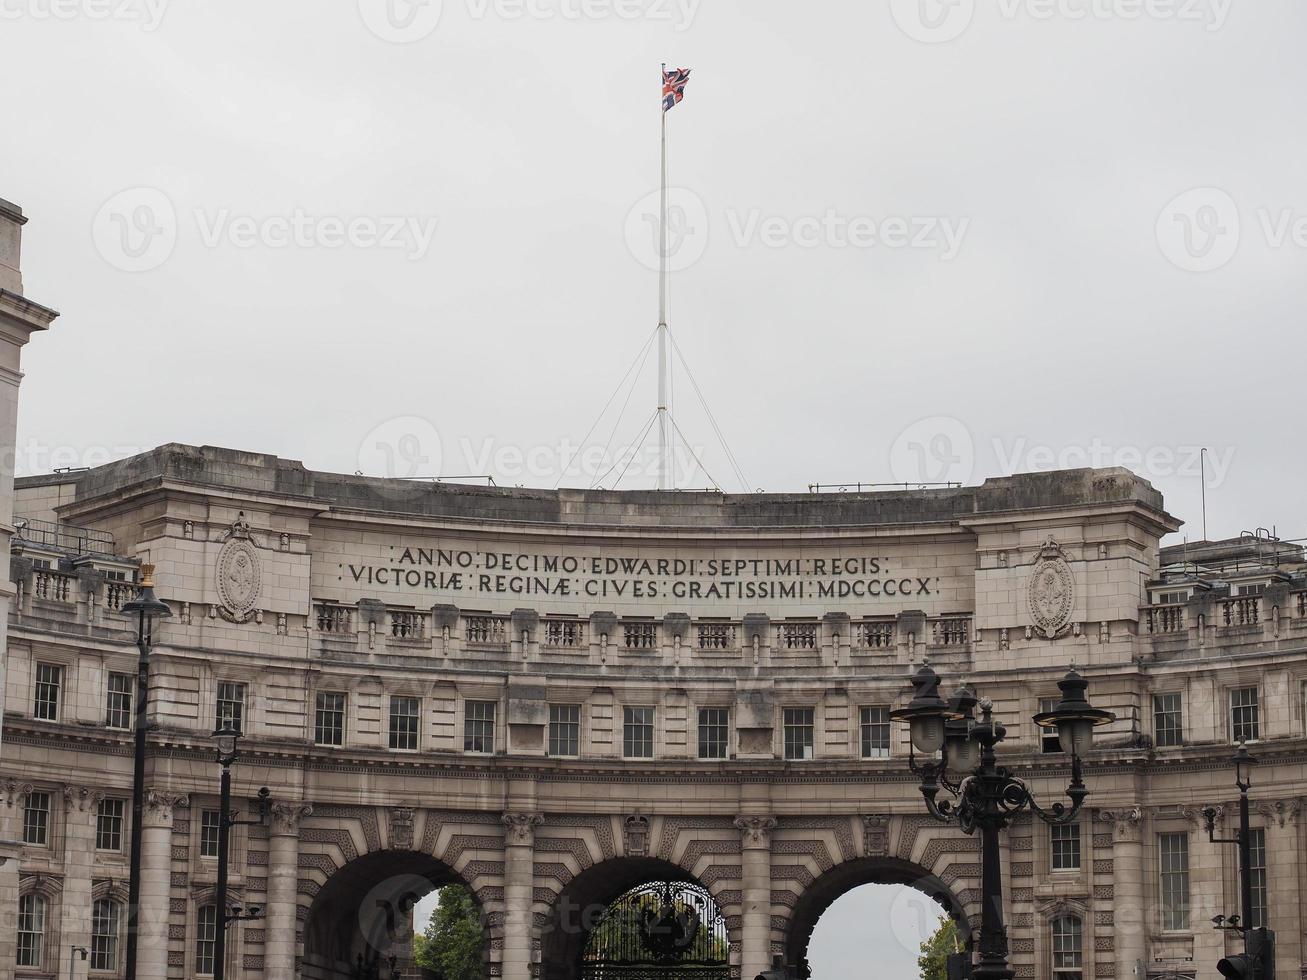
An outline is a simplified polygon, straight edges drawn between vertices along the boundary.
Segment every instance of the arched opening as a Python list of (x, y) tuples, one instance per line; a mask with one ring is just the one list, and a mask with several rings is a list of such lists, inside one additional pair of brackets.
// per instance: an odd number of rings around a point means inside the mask
[(950, 918), (956, 923), (958, 940), (963, 946), (970, 942), (971, 928), (966, 911), (946, 883), (912, 863), (888, 857), (848, 861), (823, 875), (802, 895), (791, 917), (787, 943), (787, 958), (800, 969), (800, 975), (817, 980), (839, 980), (850, 975), (850, 962), (862, 970), (871, 955), (877, 956), (877, 975), (888, 980), (918, 978), (916, 963), (920, 943), (933, 934), (942, 921)]
[(685, 980), (725, 980), (729, 977), (730, 941), (725, 916), (708, 889), (672, 863), (654, 859), (619, 859), (593, 867), (572, 881), (557, 898), (551, 919), (542, 934), (543, 980)]
[(393, 977), (416, 975), (412, 961), (414, 909), (422, 898), (437, 888), (465, 882), (450, 868), (429, 855), (408, 851), (383, 851), (360, 857), (334, 873), (312, 902), (305, 926), (302, 975), (305, 980), (389, 980)]

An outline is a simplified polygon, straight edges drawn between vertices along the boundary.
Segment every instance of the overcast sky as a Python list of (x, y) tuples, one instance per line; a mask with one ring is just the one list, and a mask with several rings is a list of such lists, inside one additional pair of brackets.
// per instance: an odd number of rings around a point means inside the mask
[[(277, 0), (0, 0), (4, 126), (0, 195), (26, 207), (26, 293), (64, 315), (25, 352), (19, 469), (85, 464), (174, 440), (266, 451), (326, 469), (400, 475), (492, 475), (500, 484), (651, 486), (649, 454), (628, 468), (618, 450), (636, 445), (656, 405), (654, 358), (626, 388), (619, 383), (657, 324), (656, 215), (660, 61), (694, 68), (686, 100), (671, 113), (671, 328), (739, 464), (730, 464), (685, 375), (676, 378), (674, 416), (707, 472), (681, 472), (680, 485), (797, 490), (815, 482), (963, 480), (1059, 465), (1127, 463), (1158, 485), (1193, 537), (1201, 535), (1198, 447), (1209, 448), (1208, 513), (1213, 537), (1261, 525), (1307, 536), (1299, 504), (1306, 471), (1300, 430), (1307, 226), (1302, 105), (1307, 7), (1298, 0), (883, 0), (798, 5), (777, 0), (455, 0)], [(863, 976), (871, 930), (831, 939), (855, 950), (832, 976)], [(559, 471), (616, 391), (591, 440), (599, 452)]]

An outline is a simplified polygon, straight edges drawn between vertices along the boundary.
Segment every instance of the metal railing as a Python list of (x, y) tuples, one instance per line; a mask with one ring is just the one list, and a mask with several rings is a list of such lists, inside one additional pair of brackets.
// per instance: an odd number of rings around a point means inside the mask
[(115, 556), (115, 540), (112, 534), (104, 531), (30, 518), (20, 518), (15, 521), (15, 539), (34, 545), (48, 547), (81, 555)]

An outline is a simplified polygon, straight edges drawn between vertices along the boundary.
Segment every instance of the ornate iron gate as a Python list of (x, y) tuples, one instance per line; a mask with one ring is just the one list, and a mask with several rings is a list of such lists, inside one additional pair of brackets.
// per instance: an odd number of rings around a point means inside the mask
[(642, 885), (622, 895), (610, 905), (591, 932), (582, 957), (581, 980), (729, 980), (729, 941), (724, 916), (705, 888), (686, 882), (659, 882)]

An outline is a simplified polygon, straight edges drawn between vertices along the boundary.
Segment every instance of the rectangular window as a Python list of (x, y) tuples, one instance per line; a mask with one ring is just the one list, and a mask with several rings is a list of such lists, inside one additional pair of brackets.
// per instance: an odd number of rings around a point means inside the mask
[(45, 847), (49, 845), (50, 813), (50, 794), (45, 792), (33, 792), (27, 794), (25, 798), (23, 822), (23, 840), (26, 844)]
[(698, 712), (698, 755), (700, 759), (714, 760), (727, 758), (729, 751), (729, 710), (724, 708), (704, 708)]
[(1054, 980), (1083, 980), (1083, 925), (1080, 918), (1070, 915), (1057, 917), (1052, 924), (1053, 970)]
[(132, 710), (133, 686), (135, 678), (131, 675), (120, 673), (110, 673), (108, 680), (106, 711), (106, 727), (113, 729), (128, 730), (133, 727)]
[(245, 708), (246, 686), (241, 683), (223, 681), (218, 683), (216, 705), (216, 728), (222, 728), (228, 723), (237, 731), (244, 732), (243, 723)]
[(1155, 745), (1159, 747), (1179, 746), (1183, 744), (1182, 697), (1180, 693), (1155, 694), (1153, 698)]
[[(1062, 753), (1061, 742), (1056, 729), (1037, 728), (1041, 752), (1045, 754)], [(1055, 710), (1059, 702), (1058, 698), (1051, 697), (1039, 699), (1039, 709), (1041, 713)]]
[(215, 946), (217, 934), (217, 921), (216, 906), (209, 905), (200, 907), (197, 911), (197, 924), (195, 970), (197, 975), (210, 976), (214, 974), (215, 966)]
[(116, 971), (118, 964), (119, 904), (106, 898), (94, 902), (93, 906), (90, 969), (96, 971)]
[(654, 758), (654, 725), (655, 715), (653, 707), (624, 707), (623, 752), (625, 758)]
[(342, 693), (326, 692), (319, 692), (316, 696), (315, 729), (315, 744), (325, 746), (343, 746), (346, 704), (346, 695)]
[(464, 752), (482, 754), (493, 754), (495, 737), (496, 702), (468, 701), (465, 705), (464, 734)]
[(205, 858), (214, 858), (218, 856), (220, 829), (219, 810), (203, 810), (201, 814), (200, 841), (200, 857)]
[(1190, 891), (1188, 845), (1188, 833), (1164, 833), (1159, 836), (1159, 861), (1162, 928), (1167, 931), (1184, 931), (1189, 929)]
[(1235, 743), (1257, 741), (1260, 737), (1258, 689), (1254, 687), (1235, 689), (1230, 692), (1231, 710), (1231, 725), (1232, 739)]
[(99, 802), (97, 813), (96, 834), (96, 850), (118, 852), (122, 850), (122, 835), (125, 806), (125, 802), (120, 799), (106, 799)]
[(1266, 833), (1264, 829), (1250, 829), (1250, 864), (1252, 883), (1252, 907), (1249, 925), (1254, 928), (1267, 927), (1268, 891), (1266, 841)]
[(420, 701), (417, 697), (399, 696), (392, 696), (390, 702), (389, 735), (389, 747), (394, 750), (409, 751), (417, 751), (419, 743), (419, 729)]
[(1051, 827), (1051, 867), (1053, 871), (1078, 871), (1081, 867), (1081, 844), (1080, 829), (1078, 823), (1068, 825), (1056, 825)]
[(864, 759), (886, 759), (890, 757), (891, 732), (889, 709), (885, 707), (863, 707), (861, 711), (861, 752)]
[(40, 895), (29, 893), (21, 897), (18, 904), (17, 939), (17, 967), (41, 968), (45, 928), (46, 908), (45, 899)]
[(549, 755), (553, 757), (570, 758), (579, 757), (580, 751), (581, 705), (550, 705), (549, 737)]
[(783, 713), (784, 758), (788, 760), (808, 760), (814, 758), (815, 732), (815, 709), (807, 708), (786, 708)]
[(36, 675), (34, 717), (39, 720), (57, 721), (59, 716), (59, 706), (63, 675), (63, 667), (49, 664), (38, 664)]

